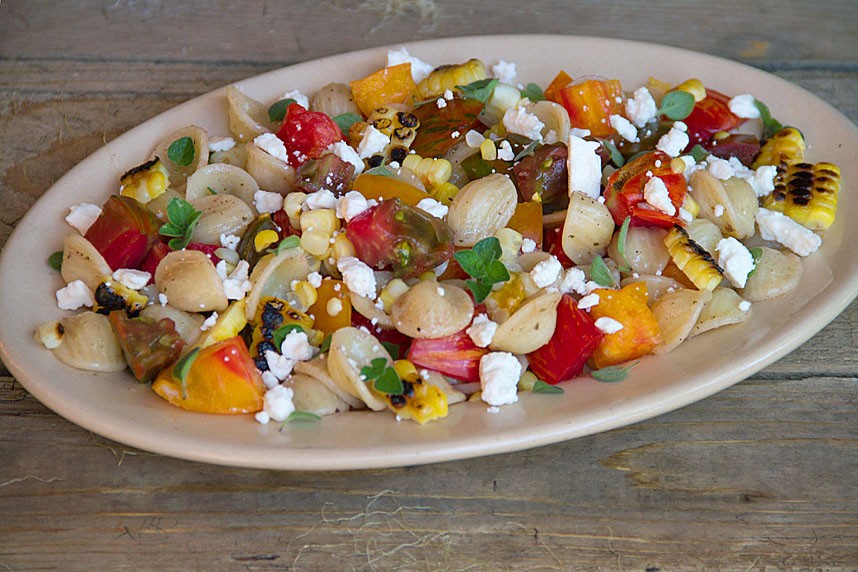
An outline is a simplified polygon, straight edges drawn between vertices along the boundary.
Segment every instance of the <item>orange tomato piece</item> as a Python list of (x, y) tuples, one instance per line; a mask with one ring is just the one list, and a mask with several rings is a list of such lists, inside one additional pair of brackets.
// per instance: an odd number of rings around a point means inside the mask
[(543, 216), (542, 205), (535, 201), (529, 201), (517, 204), (513, 215), (506, 226), (521, 233), (524, 238), (528, 238), (536, 242), (537, 249), (542, 249), (543, 229)]
[[(331, 334), (337, 330), (351, 325), (352, 308), (350, 299), (347, 295), (348, 289), (341, 280), (324, 279), (317, 290), (317, 301), (308, 309), (307, 313), (315, 317), (314, 329), (321, 331), (325, 334)], [(340, 304), (337, 312), (337, 303), (332, 300), (337, 300)]]
[(606, 334), (592, 356), (593, 365), (597, 369), (626, 362), (650, 353), (660, 341), (661, 335), (657, 320), (647, 304), (647, 288), (645, 282), (634, 282), (619, 290), (607, 289), (597, 289), (593, 292), (599, 295), (599, 303), (590, 309), (590, 316), (595, 320), (606, 316), (621, 323), (624, 327), (616, 333)]
[(409, 103), (416, 92), (416, 86), (413, 80), (410, 62), (383, 68), (372, 74), (362, 79), (350, 82), (351, 91), (356, 104), (364, 116), (368, 116), (377, 108), (387, 104), (400, 103)]
[(559, 102), (558, 95), (559, 91), (572, 83), (573, 79), (569, 74), (562, 70), (561, 70), (550, 83), (544, 91), (545, 98), (550, 101)]
[(587, 80), (582, 83), (562, 88), (558, 94), (559, 103), (566, 109), (569, 114), (572, 126), (583, 129), (589, 129), (593, 137), (606, 137), (614, 132), (609, 119), (611, 115), (622, 113), (622, 87), (619, 80)]
[(206, 413), (227, 414), (236, 414), (256, 412), (262, 410), (265, 387), (243, 340), (237, 336), (201, 349), (189, 368), (186, 380), (184, 393), (180, 380), (173, 376), (173, 365), (161, 371), (152, 385), (152, 390), (171, 404), (186, 410)]
[(398, 198), (407, 205), (413, 207), (422, 199), (429, 198), (429, 194), (401, 180), (391, 177), (364, 173), (358, 176), (353, 183), (353, 190), (357, 191), (368, 199), (381, 199), (386, 200)]

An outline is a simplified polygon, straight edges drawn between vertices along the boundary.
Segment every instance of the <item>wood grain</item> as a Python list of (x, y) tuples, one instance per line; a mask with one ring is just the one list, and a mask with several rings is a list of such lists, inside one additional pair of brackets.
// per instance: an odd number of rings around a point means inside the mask
[[(858, 569), (858, 431), (856, 422), (858, 303), (854, 304), (808, 343), (750, 379), (705, 400), (663, 416), (603, 434), (518, 453), (430, 466), (342, 473), (277, 472), (210, 466), (150, 454), (98, 437), (56, 416), (24, 391), (0, 365), (0, 570), (640, 570), (807, 570), (846, 571)], [(233, 81), (295, 62), (376, 45), (447, 36), (516, 32), (588, 34), (656, 41), (751, 63), (805, 87), (858, 121), (858, 4), (849, 1), (809, 2), (763, 1), (739, 8), (734, 2), (532, 1), (460, 2), (387, 0), (263, 2), (124, 0), (50, 2), (17, 0), (0, 3), (0, 246), (29, 206), (63, 173), (115, 136), (176, 104)]]

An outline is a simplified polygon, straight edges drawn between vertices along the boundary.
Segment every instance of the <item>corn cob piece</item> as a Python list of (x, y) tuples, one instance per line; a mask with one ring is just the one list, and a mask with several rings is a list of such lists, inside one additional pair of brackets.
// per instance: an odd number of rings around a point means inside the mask
[(429, 383), (420, 376), (415, 366), (409, 360), (397, 360), (394, 364), (394, 368), (402, 380), (404, 391), (401, 395), (387, 395), (383, 396), (389, 407), (402, 419), (411, 419), (421, 424), (441, 418), (446, 417), (448, 412), (448, 404), (446, 396), (439, 388)]
[(688, 233), (682, 228), (675, 225), (665, 238), (664, 242), (673, 261), (676, 265), (691, 281), (700, 290), (712, 291), (719, 285), (723, 277), (723, 271), (709, 253), (689, 237)]
[[(261, 300), (253, 321), (254, 326), (250, 347), (250, 354), (259, 370), (265, 371), (269, 370), (265, 356), (265, 351), (270, 350), (280, 354), (280, 348), (275, 346), (273, 339), (274, 331), (284, 326), (292, 324), (299, 326), (310, 336), (313, 319), (308, 315), (293, 308), (287, 301), (273, 297), (266, 297)], [(310, 343), (314, 343), (311, 338)]]
[(835, 219), (840, 183), (840, 170), (836, 165), (829, 163), (819, 163), (813, 164), (801, 162), (782, 165), (778, 167), (774, 191), (765, 197), (763, 204), (765, 208), (783, 213), (811, 230), (823, 230), (828, 228)]
[(120, 178), (120, 195), (134, 198), (145, 205), (165, 192), (169, 184), (169, 173), (158, 157), (152, 160), (129, 170)]
[(785, 127), (779, 131), (765, 142), (760, 151), (752, 166), (755, 169), (763, 165), (779, 165), (799, 162), (803, 160), (806, 146), (804, 139), (800, 131), (792, 127)]
[(419, 119), (412, 113), (398, 110), (393, 107), (384, 106), (375, 109), (366, 122), (390, 138), (390, 142), (381, 154), (385, 160), (395, 161), (401, 163), (406, 157), (413, 141), (416, 136), (416, 130), (420, 124)]
[(106, 315), (109, 315), (112, 310), (125, 310), (129, 317), (136, 317), (148, 303), (148, 298), (144, 295), (123, 285), (117, 281), (110, 279), (106, 279), (97, 286), (94, 295), (93, 311)]
[(418, 94), (421, 99), (428, 99), (440, 96), (448, 89), (452, 90), (458, 85), (464, 85), (487, 78), (484, 63), (475, 57), (462, 64), (442, 65), (434, 70), (417, 85)]

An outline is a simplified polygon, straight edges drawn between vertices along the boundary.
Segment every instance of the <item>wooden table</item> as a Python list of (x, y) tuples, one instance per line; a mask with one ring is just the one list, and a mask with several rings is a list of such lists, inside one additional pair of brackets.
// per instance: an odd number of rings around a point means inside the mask
[[(164, 569), (168, 570), (854, 570), (858, 564), (858, 424), (855, 413), (857, 360), (853, 349), (858, 308), (855, 304), (803, 347), (748, 380), (694, 405), (629, 427), (536, 450), (432, 466), (343, 473), (272, 472), (202, 465), (130, 449), (85, 431), (45, 409), (0, 368), (0, 570)], [(180, 102), (230, 82), (288, 64), (365, 47), (439, 37), (492, 33), (566, 33), (648, 40), (719, 55), (755, 65), (808, 88), (855, 120), (858, 116), (858, 3), (764, 0), (745, 6), (726, 1), (603, 2), (390, 0), (244, 1), (83, 0), (62, 2), (7, 0), (0, 7), (0, 245), (27, 209), (60, 175), (116, 135)]]

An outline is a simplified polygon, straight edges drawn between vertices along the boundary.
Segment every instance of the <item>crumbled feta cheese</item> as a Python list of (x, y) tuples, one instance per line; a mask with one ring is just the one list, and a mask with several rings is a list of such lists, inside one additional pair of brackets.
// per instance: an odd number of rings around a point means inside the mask
[(364, 132), (364, 134), (357, 148), (357, 151), (360, 158), (368, 158), (383, 151), (390, 142), (390, 140), (387, 136), (372, 125), (369, 125)]
[(718, 257), (718, 264), (724, 271), (724, 275), (735, 288), (744, 288), (749, 273), (754, 269), (755, 265), (753, 257), (749, 250), (739, 241), (733, 237), (729, 237), (720, 240), (716, 246), (716, 250)]
[(308, 194), (305, 200), (308, 210), (327, 209), (335, 209), (337, 205), (337, 198), (332, 191), (326, 189), (322, 189), (316, 192)]
[(451, 133), (450, 137), (453, 139), (455, 139), (459, 138), (460, 134), (461, 133), (457, 130), (455, 130)]
[(562, 271), (563, 267), (555, 256), (550, 256), (549, 258), (536, 264), (530, 272), (530, 276), (536, 286), (540, 288), (546, 287), (556, 282)]
[(584, 138), (591, 135), (591, 131), (587, 129), (583, 129), (575, 127), (572, 127), (569, 132), (570, 135), (580, 138)]
[(743, 301), (739, 303), (738, 307), (740, 311), (746, 312), (746, 311), (750, 310), (752, 304), (748, 301), (744, 300)]
[(286, 356), (284, 356), (272, 350), (265, 350), (264, 356), (270, 372), (280, 381), (284, 380), (291, 374), (295, 361)]
[(500, 144), (497, 149), (497, 155), (498, 159), (505, 161), (513, 161), (515, 157), (515, 154), (510, 144), (507, 140), (503, 140)]
[(217, 312), (212, 312), (212, 314), (204, 321), (200, 327), (200, 331), (206, 331), (212, 328), (216, 323), (219, 316)]
[(85, 235), (90, 227), (100, 215), (102, 210), (99, 206), (87, 203), (83, 203), (70, 207), (69, 214), (64, 218), (68, 224), (78, 230), (81, 235)]
[(685, 223), (690, 223), (693, 219), (692, 214), (684, 208), (680, 207), (678, 212), (678, 216), (681, 221)]
[(508, 62), (502, 59), (500, 59), (497, 64), (491, 65), (491, 69), (493, 77), (498, 78), (501, 83), (512, 85), (517, 73), (516, 64), (512, 62)]
[(521, 252), (526, 253), (535, 251), (537, 245), (535, 241), (529, 238), (524, 238), (521, 245)]
[(599, 294), (591, 293), (581, 298), (578, 302), (578, 308), (584, 310), (591, 308), (599, 304), (600, 300)]
[(653, 177), (647, 181), (644, 187), (644, 197), (646, 202), (657, 210), (671, 216), (676, 215), (676, 209), (671, 200), (667, 187), (661, 178), (657, 177)]
[(306, 361), (312, 358), (314, 353), (314, 348), (309, 343), (306, 333), (302, 331), (291, 331), (285, 337), (280, 348), (281, 354), (285, 357), (293, 361)]
[(563, 294), (574, 292), (580, 295), (584, 295), (587, 294), (587, 286), (586, 275), (581, 269), (572, 267), (566, 270), (562, 279), (557, 289)]
[(263, 372), (261, 376), (263, 383), (268, 390), (275, 386), (279, 385), (280, 381), (271, 372), (267, 370)]
[(322, 283), (322, 275), (318, 272), (314, 271), (307, 275), (307, 281), (315, 288), (319, 288)]
[(755, 104), (755, 98), (749, 94), (742, 94), (736, 96), (729, 100), (728, 105), (731, 112), (735, 115), (741, 118), (753, 119), (761, 117), (760, 111)]
[(59, 309), (66, 310), (75, 310), (81, 307), (92, 307), (94, 301), (93, 294), (82, 280), (74, 280), (65, 287), (56, 292), (56, 298)]
[(436, 200), (431, 198), (423, 198), (414, 206), (440, 219), (444, 219), (448, 212), (448, 207)]
[(270, 155), (284, 162), (288, 161), (287, 151), (283, 142), (275, 135), (271, 133), (265, 133), (256, 137), (253, 141), (254, 144)]
[(263, 410), (258, 412), (254, 415), (255, 420), (259, 423), (264, 425), (270, 423), (270, 417), (268, 413)]
[(601, 192), (602, 166), (600, 157), (597, 152), (600, 146), (600, 142), (585, 140), (570, 133), (567, 145), (568, 149), (567, 163), (568, 179), (568, 189), (570, 196), (573, 191), (579, 191), (594, 199), (600, 196)]
[(341, 272), (344, 281), (349, 290), (360, 296), (372, 299), (376, 298), (376, 279), (371, 268), (357, 258), (353, 257), (342, 257), (337, 262), (337, 269)]
[(166, 306), (168, 303), (168, 297), (164, 294), (159, 292), (158, 297), (158, 301), (161, 306)]
[(521, 135), (535, 141), (542, 141), (541, 130), (545, 127), (539, 118), (522, 107), (515, 107), (517, 108), (507, 110), (504, 114), (502, 122), (508, 133)]
[[(252, 284), (248, 278), (249, 266), (248, 262), (244, 260), (240, 260), (235, 267), (226, 280), (223, 280), (224, 291), (228, 300), (242, 300), (248, 292), (252, 289)], [(223, 260), (218, 263), (218, 267), (224, 261)]]
[(445, 89), (443, 96), (447, 101), (450, 101), (454, 99), (454, 93), (449, 89)]
[(223, 152), (228, 151), (235, 146), (235, 142), (233, 138), (229, 137), (216, 137), (208, 139), (209, 152)]
[(633, 97), (626, 100), (625, 107), (626, 115), (638, 128), (642, 127), (648, 122), (656, 117), (657, 110), (657, 106), (655, 101), (646, 87), (641, 87), (633, 92)]
[(283, 385), (278, 385), (267, 390), (264, 396), (264, 403), (262, 415), (257, 414), (255, 417), (258, 422), (265, 424), (269, 421), (284, 422), (295, 409), (293, 401), (293, 390)]
[(482, 134), (477, 131), (473, 130), (469, 130), (465, 135), (465, 142), (468, 147), (476, 149), (480, 147), (485, 140), (485, 138)]
[(128, 288), (132, 290), (140, 290), (148, 284), (152, 277), (152, 276), (149, 272), (133, 269), (126, 269), (122, 268), (113, 272), (112, 278)]
[(478, 347), (484, 348), (490, 345), (498, 327), (497, 323), (490, 320), (486, 314), (479, 314), (474, 317), (471, 325), (467, 328), (466, 333)]
[(756, 216), (756, 221), (759, 227), (761, 237), (765, 240), (773, 240), (785, 246), (799, 256), (807, 256), (815, 251), (821, 246), (822, 238), (809, 229), (796, 222), (784, 214), (766, 209), (760, 208)]
[(305, 109), (309, 109), (309, 98), (298, 90), (293, 90), (285, 93), (284, 94), (281, 99), (293, 99), (299, 105)]
[(411, 55), (405, 47), (389, 50), (387, 56), (387, 67), (407, 63), (411, 63), (411, 71), (414, 82), (417, 83), (426, 78), (433, 70), (433, 66)]
[(332, 153), (345, 162), (350, 163), (355, 167), (355, 176), (363, 172), (365, 166), (363, 161), (356, 151), (344, 141), (338, 141), (328, 146), (326, 150)]
[(775, 187), (774, 180), (777, 174), (777, 167), (773, 165), (762, 165), (755, 170), (752, 180), (748, 181), (751, 185), (755, 193), (758, 197), (767, 195), (773, 191)]
[(447, 102), (446, 101), (443, 97), (439, 97), (436, 101), (436, 105), (439, 109), (443, 109), (447, 106)]
[(707, 158), (707, 170), (716, 178), (720, 180), (727, 180), (734, 176), (734, 169), (729, 161), (712, 155)]
[(714, 206), (713, 213), (715, 217), (715, 218), (719, 218), (723, 215), (725, 211), (725, 207), (721, 204), (717, 204)]
[(673, 125), (669, 131), (659, 139), (656, 145), (656, 149), (661, 151), (672, 157), (678, 157), (689, 143), (689, 138), (686, 132), (688, 127), (683, 123), (677, 120)]
[(270, 192), (262, 190), (258, 190), (253, 194), (254, 206), (259, 213), (273, 213), (282, 209), (284, 204), (284, 197), (278, 193)]
[(374, 200), (368, 201), (359, 191), (350, 191), (338, 199), (337, 206), (337, 215), (341, 218), (348, 222), (372, 206), (370, 203), (376, 204)]
[(613, 334), (618, 332), (623, 329), (623, 324), (612, 318), (608, 317), (599, 317), (595, 322), (595, 326), (601, 331), (606, 334)]
[(620, 115), (615, 114), (610, 116), (610, 124), (622, 138), (631, 143), (635, 143), (639, 141), (636, 127), (627, 119)]
[(232, 234), (220, 234), (220, 243), (222, 247), (231, 250), (235, 251), (237, 247), (240, 242), (240, 237)]
[(514, 403), (518, 401), (517, 390), (518, 381), (521, 375), (521, 364), (513, 354), (506, 352), (490, 352), (480, 358), (479, 372), (481, 387), (481, 400), (493, 406), (500, 406)]

